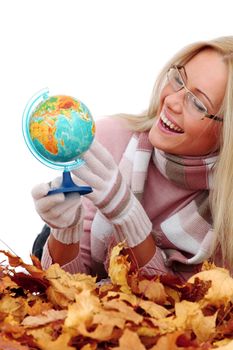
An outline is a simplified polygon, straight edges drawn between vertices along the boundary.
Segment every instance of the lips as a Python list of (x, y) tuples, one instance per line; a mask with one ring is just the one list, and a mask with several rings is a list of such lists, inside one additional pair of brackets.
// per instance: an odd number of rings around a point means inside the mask
[(173, 133), (177, 133), (180, 134), (184, 133), (184, 130), (182, 129), (176, 124), (170, 120), (165, 116), (164, 111), (162, 111), (160, 115), (160, 122), (163, 128), (168, 131)]

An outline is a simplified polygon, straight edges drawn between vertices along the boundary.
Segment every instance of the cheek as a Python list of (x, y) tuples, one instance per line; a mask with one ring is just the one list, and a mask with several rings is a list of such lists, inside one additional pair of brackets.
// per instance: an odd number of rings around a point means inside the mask
[[(195, 144), (200, 146), (198, 147), (201, 152), (202, 146), (204, 153), (209, 150), (210, 151), (216, 150), (219, 146), (220, 137), (221, 131), (221, 127), (218, 126), (220, 125), (216, 125), (216, 122), (210, 121), (210, 125), (206, 124), (206, 125), (199, 124), (199, 127), (194, 128), (186, 129), (187, 135), (190, 135), (190, 141), (193, 140)], [(206, 122), (209, 123), (208, 119)]]
[(170, 90), (167, 84), (162, 90), (160, 94), (159, 101), (158, 115), (160, 113), (166, 97), (169, 95)]

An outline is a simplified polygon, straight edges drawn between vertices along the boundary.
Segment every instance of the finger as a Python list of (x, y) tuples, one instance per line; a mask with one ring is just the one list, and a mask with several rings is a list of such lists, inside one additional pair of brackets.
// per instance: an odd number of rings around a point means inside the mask
[(34, 200), (39, 200), (41, 198), (45, 197), (48, 193), (48, 192), (50, 189), (50, 185), (47, 183), (43, 183), (38, 185), (37, 185), (31, 190), (31, 194)]
[(44, 221), (48, 223), (51, 227), (63, 229), (61, 228), (67, 228), (73, 225), (79, 221), (76, 219), (80, 218), (80, 214), (78, 209), (76, 210), (69, 211), (65, 213), (64, 213), (56, 218), (52, 217), (46, 215), (46, 218), (44, 218)]
[(80, 184), (80, 180), (85, 184), (92, 187), (93, 189), (100, 190), (104, 188), (104, 182), (106, 182), (106, 180), (104, 180), (93, 172), (86, 164), (85, 164), (80, 167), (80, 168), (72, 170), (72, 173), (77, 177), (75, 178), (74, 176), (74, 180), (79, 186)]
[(42, 209), (45, 209), (42, 211), (41, 209), (41, 211), (44, 215), (56, 218), (72, 208), (76, 208), (81, 205), (81, 197), (79, 193), (70, 193), (66, 198), (62, 192), (61, 196), (56, 195), (52, 195), (52, 196), (57, 197), (56, 202), (56, 204), (51, 206), (47, 206), (47, 210), (45, 210), (46, 208), (45, 204)]
[[(86, 154), (85, 161), (84, 167), (86, 165), (87, 168), (90, 169), (91, 172), (100, 178), (105, 181), (108, 181), (111, 176), (111, 170), (104, 165), (99, 158), (97, 158), (95, 154), (91, 152), (89, 152), (87, 156)], [(80, 169), (82, 168), (81, 166)]]
[(59, 193), (57, 194), (49, 195), (45, 197), (35, 200), (35, 207), (38, 213), (45, 213), (55, 206), (56, 206), (61, 203), (64, 202), (65, 198), (64, 194), (63, 193)]
[(54, 179), (50, 184), (51, 189), (58, 188), (61, 186), (62, 182), (62, 177), (58, 177)]
[(99, 161), (98, 162), (102, 164), (103, 167), (108, 169), (111, 170), (115, 169), (116, 165), (114, 160), (112, 156), (106, 148), (100, 143), (96, 140), (94, 140), (89, 150), (83, 156), (83, 158), (89, 167), (89, 162), (93, 163), (94, 158), (95, 159)]

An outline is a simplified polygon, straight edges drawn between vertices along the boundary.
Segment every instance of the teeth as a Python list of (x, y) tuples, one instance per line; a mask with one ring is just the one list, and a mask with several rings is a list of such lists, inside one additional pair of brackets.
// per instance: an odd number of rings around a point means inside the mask
[(183, 132), (183, 130), (177, 126), (175, 125), (169, 120), (165, 117), (164, 113), (161, 113), (160, 117), (164, 124), (169, 127), (169, 128), (174, 130), (178, 132)]

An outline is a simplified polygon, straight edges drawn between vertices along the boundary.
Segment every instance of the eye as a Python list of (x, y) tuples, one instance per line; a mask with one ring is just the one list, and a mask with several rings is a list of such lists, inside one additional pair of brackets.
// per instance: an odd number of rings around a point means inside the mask
[(198, 112), (203, 113), (207, 113), (207, 109), (201, 101), (193, 95), (191, 94), (189, 94), (189, 98), (190, 98), (194, 107)]
[(183, 87), (184, 85), (183, 81), (180, 75), (181, 74), (176, 73), (173, 78), (175, 83), (178, 87)]

